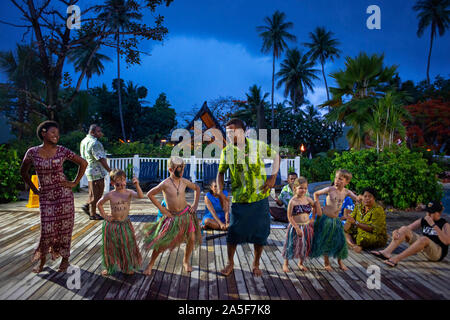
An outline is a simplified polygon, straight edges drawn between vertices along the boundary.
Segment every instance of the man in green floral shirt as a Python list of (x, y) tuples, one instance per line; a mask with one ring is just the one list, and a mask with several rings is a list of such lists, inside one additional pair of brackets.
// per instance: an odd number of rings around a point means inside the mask
[(89, 194), (88, 203), (83, 206), (83, 211), (90, 215), (90, 220), (102, 220), (103, 218), (96, 213), (96, 202), (102, 197), (104, 190), (104, 178), (107, 173), (111, 171), (107, 163), (106, 156), (103, 146), (99, 140), (103, 135), (101, 128), (97, 125), (94, 124), (90, 126), (89, 132), (85, 138), (80, 142), (80, 155), (89, 163), (85, 173), (87, 177), (88, 181)]
[[(233, 143), (227, 143), (226, 147), (222, 150), (217, 181), (221, 198), (225, 197), (223, 193), (224, 181), (224, 176), (227, 170), (230, 170), (232, 197), (232, 207), (227, 237), (228, 263), (221, 273), (227, 277), (232, 271), (234, 266), (233, 260), (237, 244), (254, 243), (254, 251), (253, 272), (255, 276), (261, 276), (262, 272), (259, 268), (259, 261), (263, 250), (263, 246), (267, 244), (267, 239), (270, 233), (270, 218), (268, 197), (271, 189), (274, 185), (279, 168), (280, 160), (278, 153), (264, 142), (245, 137), (245, 125), (241, 119), (232, 119), (226, 123), (227, 134), (232, 134)], [(264, 162), (264, 157), (273, 159), (272, 175), (267, 179)]]

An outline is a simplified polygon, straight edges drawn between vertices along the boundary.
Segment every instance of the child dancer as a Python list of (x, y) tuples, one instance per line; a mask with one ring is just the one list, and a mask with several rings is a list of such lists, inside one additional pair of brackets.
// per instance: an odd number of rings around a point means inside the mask
[[(200, 187), (183, 177), (184, 165), (182, 158), (176, 157), (171, 157), (169, 161), (169, 168), (170, 176), (148, 192), (147, 195), (152, 202), (162, 213), (165, 216), (157, 222), (151, 223), (144, 227), (146, 248), (153, 249), (151, 258), (148, 266), (144, 272), (147, 275), (151, 275), (153, 266), (159, 254), (167, 249), (172, 250), (176, 247), (180, 246), (183, 242), (187, 242), (183, 262), (183, 266), (186, 272), (191, 272), (190, 257), (195, 245), (200, 245), (202, 240), (200, 226), (196, 214), (200, 193)], [(188, 205), (185, 196), (185, 190), (187, 187), (195, 191), (195, 199), (193, 205)], [(156, 198), (155, 195), (161, 192), (163, 193), (167, 208), (162, 206)]]
[[(138, 179), (134, 177), (133, 182), (136, 188), (137, 192), (126, 188), (126, 174), (123, 170), (115, 169), (110, 172), (111, 184), (114, 184), (114, 190), (103, 196), (97, 203), (97, 207), (102, 217), (104, 218), (102, 230), (102, 264), (104, 268), (101, 275), (106, 276), (115, 272), (119, 269), (126, 274), (133, 274), (142, 265), (142, 258), (137, 245), (132, 224), (128, 216), (129, 214), (131, 198), (144, 198), (144, 195), (140, 187)], [(106, 215), (103, 204), (108, 201), (110, 202), (111, 210), (111, 215)]]
[[(298, 267), (303, 271), (307, 271), (307, 268), (303, 264), (304, 260), (308, 257), (312, 246), (313, 235), (314, 233), (313, 224), (316, 213), (316, 207), (320, 209), (320, 205), (315, 203), (311, 198), (306, 196), (307, 189), (308, 185), (307, 181), (303, 176), (294, 181), (293, 186), (294, 195), (289, 202), (287, 213), (289, 224), (282, 254), (284, 258), (283, 271), (289, 273), (288, 260), (294, 258), (299, 259)], [(313, 213), (313, 219), (309, 218), (310, 213)]]
[(347, 269), (342, 260), (348, 257), (348, 251), (346, 239), (342, 223), (339, 217), (339, 213), (346, 196), (351, 197), (354, 201), (358, 201), (357, 196), (351, 191), (345, 188), (351, 180), (352, 176), (350, 172), (341, 169), (336, 172), (334, 186), (327, 187), (314, 193), (314, 200), (318, 201), (320, 195), (327, 194), (326, 203), (327, 205), (323, 208), (322, 212), (318, 213), (319, 218), (315, 220), (314, 229), (313, 249), (309, 257), (315, 257), (324, 256), (324, 268), (328, 271), (332, 270), (329, 260), (330, 255), (338, 259), (339, 268), (346, 271)]

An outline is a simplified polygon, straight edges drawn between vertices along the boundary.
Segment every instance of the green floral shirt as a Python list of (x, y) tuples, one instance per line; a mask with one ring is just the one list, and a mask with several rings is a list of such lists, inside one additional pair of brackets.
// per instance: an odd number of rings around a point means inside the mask
[[(266, 172), (264, 162), (264, 158), (274, 159), (276, 155), (276, 151), (264, 142), (252, 139), (246, 138), (245, 152), (243, 152), (233, 145), (229, 144), (222, 150), (219, 167), (219, 173), (225, 173), (229, 168), (230, 172), (232, 195), (232, 202), (241, 203), (250, 203), (262, 200), (268, 197), (270, 193), (270, 189), (264, 192), (260, 189), (264, 184), (266, 180)], [(265, 152), (265, 155), (261, 154)]]
[(96, 138), (89, 134), (80, 142), (80, 155), (88, 162), (88, 166), (85, 173), (87, 177), (88, 181), (93, 181), (97, 180), (102, 179), (107, 175), (107, 171), (101, 164), (99, 160), (103, 158), (107, 159), (106, 158), (106, 154), (104, 150), (103, 146), (100, 141)]
[(354, 211), (350, 214), (355, 220), (359, 222), (373, 227), (373, 232), (367, 232), (359, 228), (352, 228), (351, 232), (355, 239), (357, 244), (366, 247), (380, 247), (385, 245), (387, 241), (386, 219), (386, 215), (382, 207), (377, 204), (371, 209), (366, 213), (364, 215), (364, 208), (363, 204), (356, 204)]

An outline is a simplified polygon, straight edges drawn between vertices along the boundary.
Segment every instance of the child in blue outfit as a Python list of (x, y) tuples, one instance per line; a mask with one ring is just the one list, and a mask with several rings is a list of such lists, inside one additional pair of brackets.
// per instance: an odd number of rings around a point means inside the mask
[(221, 201), (219, 197), (217, 186), (214, 180), (209, 183), (209, 191), (205, 195), (205, 213), (202, 220), (201, 225), (203, 229), (227, 230), (229, 222), (229, 194), (225, 189), (223, 192), (227, 199), (226, 201)]

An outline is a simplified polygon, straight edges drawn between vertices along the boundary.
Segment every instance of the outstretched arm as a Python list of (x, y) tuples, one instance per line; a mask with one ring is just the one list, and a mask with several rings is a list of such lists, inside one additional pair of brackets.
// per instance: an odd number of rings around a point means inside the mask
[(326, 188), (319, 190), (315, 192), (314, 193), (313, 195), (314, 201), (318, 201), (319, 200), (319, 196), (324, 194), (328, 194), (329, 192), (330, 187), (326, 187)]
[(132, 181), (136, 188), (136, 192), (132, 190), (130, 190), (131, 194), (133, 198), (137, 198), (141, 199), (145, 198), (145, 197), (139, 183), (138, 179), (135, 177), (134, 176)]

